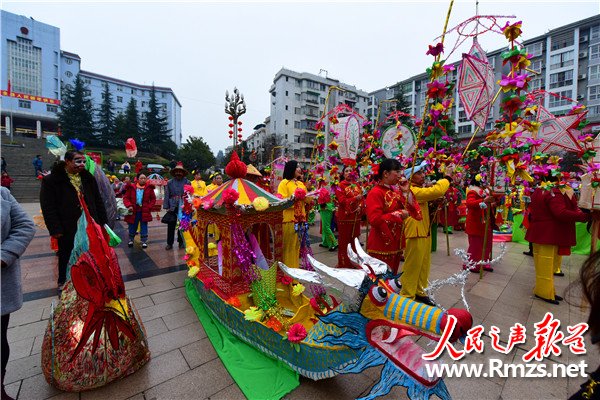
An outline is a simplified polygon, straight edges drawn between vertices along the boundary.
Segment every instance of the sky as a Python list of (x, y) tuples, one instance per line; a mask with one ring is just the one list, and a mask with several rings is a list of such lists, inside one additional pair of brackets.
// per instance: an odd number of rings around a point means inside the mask
[[(171, 87), (182, 105), (182, 129), (184, 141), (190, 136), (203, 137), (215, 154), (229, 145), (227, 116), (224, 112), (225, 91), (237, 87), (244, 95), (248, 110), (242, 117), (245, 138), (252, 133), (252, 129), (270, 114), (270, 87), (277, 72), (283, 67), (296, 71), (317, 74), (324, 69), (328, 76), (368, 92), (380, 89), (423, 72), (432, 62), (431, 56), (425, 55), (429, 44), (435, 44), (442, 33), (450, 1), (370, 1), (297, 1), (293, 2), (235, 1), (206, 2), (196, 1), (102, 1), (1, 1), (1, 9), (61, 28), (61, 50), (78, 54), (82, 59), (82, 69), (135, 83)], [(553, 29), (600, 13), (600, 1), (530, 1), (512, 2), (479, 0), (478, 15), (516, 16), (500, 22), (523, 20), (523, 40), (533, 38)], [(476, 2), (455, 0), (447, 26), (449, 30), (476, 14)], [(479, 36), (479, 42), (487, 52), (506, 46), (506, 39), (500, 34), (490, 32)], [(446, 56), (461, 37), (453, 30), (445, 38)], [(470, 38), (449, 57), (450, 62), (458, 60), (472, 42)]]

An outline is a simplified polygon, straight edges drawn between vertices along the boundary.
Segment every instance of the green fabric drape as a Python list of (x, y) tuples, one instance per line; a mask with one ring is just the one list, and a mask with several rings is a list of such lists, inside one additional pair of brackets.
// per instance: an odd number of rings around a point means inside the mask
[(279, 399), (294, 390), (299, 384), (299, 375), (282, 362), (271, 358), (237, 338), (206, 309), (191, 279), (186, 279), (185, 283), (187, 296), (195, 311), (208, 337), (224, 365), (243, 393), (249, 400), (260, 399)]
[(332, 203), (328, 203), (326, 208), (321, 208), (320, 211), (321, 220), (322, 240), (321, 244), (326, 247), (331, 249), (337, 246), (338, 244), (337, 240), (331, 229), (331, 224), (333, 217)]
[[(586, 223), (576, 222), (576, 237), (577, 243), (571, 250), (573, 254), (589, 255), (591, 244), (591, 236), (587, 229)], [(514, 223), (512, 227), (513, 232), (512, 237), (512, 242), (516, 242), (521, 244), (528, 245), (528, 243), (525, 239), (525, 232), (521, 226), (523, 218), (522, 214), (514, 215)], [(597, 248), (600, 248), (600, 240), (597, 246)]]

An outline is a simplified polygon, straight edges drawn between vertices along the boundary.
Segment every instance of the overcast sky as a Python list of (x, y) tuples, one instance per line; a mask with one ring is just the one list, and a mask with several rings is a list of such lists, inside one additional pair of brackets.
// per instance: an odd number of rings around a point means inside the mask
[[(61, 28), (61, 49), (78, 54), (82, 59), (82, 69), (137, 83), (171, 87), (182, 104), (182, 127), (184, 139), (192, 135), (204, 137), (215, 154), (230, 144), (224, 102), (225, 90), (238, 86), (246, 98), (247, 112), (242, 118), (245, 138), (252, 132), (252, 127), (263, 122), (270, 112), (269, 88), (277, 71), (282, 67), (297, 71), (318, 74), (322, 68), (329, 76), (368, 92), (385, 87), (424, 71), (433, 59), (425, 54), (427, 48), (442, 32), (449, 1), (410, 2), (404, 1), (372, 2), (217, 2), (156, 2), (4, 1), (1, 8)], [(512, 21), (523, 20), (524, 40), (543, 34), (549, 30), (600, 13), (600, 1), (562, 1), (496, 2), (480, 0), (479, 15), (517, 16)], [(475, 1), (455, 1), (449, 24), (450, 29), (475, 14)], [(486, 51), (496, 50), (506, 44), (504, 36), (489, 32), (478, 39)], [(453, 47), (459, 37), (452, 32), (446, 39), (446, 47)], [(458, 60), (462, 51), (469, 50), (465, 45), (450, 57), (450, 61)]]

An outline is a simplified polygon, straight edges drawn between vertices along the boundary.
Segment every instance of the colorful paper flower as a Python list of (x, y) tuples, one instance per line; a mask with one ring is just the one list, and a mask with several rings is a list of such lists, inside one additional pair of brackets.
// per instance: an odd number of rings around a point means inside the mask
[(280, 332), (283, 327), (282, 323), (275, 317), (273, 316), (266, 321), (265, 325), (276, 332)]
[(262, 310), (257, 307), (253, 306), (250, 307), (250, 308), (244, 311), (244, 319), (248, 321), (259, 321), (263, 319), (264, 313)]
[(445, 96), (447, 91), (446, 85), (436, 80), (435, 81), (428, 83), (427, 84), (427, 96), (430, 98), (441, 98)]
[(299, 296), (304, 292), (305, 288), (302, 284), (298, 283), (298, 284), (293, 285), (292, 290), (292, 296), (297, 297), (295, 296)]
[(191, 268), (189, 268), (188, 272), (188, 276), (189, 278), (193, 278), (196, 277), (200, 270), (199, 267), (195, 266)]
[(81, 151), (85, 146), (85, 142), (81, 141), (77, 139), (69, 139), (69, 141), (72, 145), (76, 151)]
[(291, 326), (287, 332), (287, 340), (293, 343), (298, 343), (305, 339), (307, 335), (307, 331), (303, 325), (299, 323), (296, 323)]
[(329, 143), (328, 148), (333, 151), (338, 150), (336, 149), (340, 146), (334, 141), (336, 140), (333, 140)]
[(298, 188), (294, 191), (294, 195), (295, 199), (299, 200), (303, 200), (306, 196), (307, 193), (305, 189), (301, 188)]
[(237, 308), (241, 306), (241, 302), (239, 298), (236, 296), (232, 296), (227, 300), (227, 304), (229, 304)]
[(440, 42), (433, 46), (429, 45), (428, 48), (429, 46), (428, 52), (427, 50), (426, 55), (431, 55), (435, 57), (442, 53), (443, 53), (444, 49), (443, 43), (441, 42)]
[(223, 201), (223, 203), (230, 205), (232, 205), (237, 201), (239, 197), (239, 193), (234, 189), (230, 188), (224, 190), (222, 195)]
[(518, 21), (511, 25), (508, 21), (506, 24), (502, 29), (502, 31), (506, 38), (511, 42), (517, 39), (522, 33), (521, 26), (522, 28), (522, 21)]
[(285, 285), (290, 285), (293, 281), (294, 280), (290, 277), (286, 275), (283, 275), (281, 278), (281, 283)]

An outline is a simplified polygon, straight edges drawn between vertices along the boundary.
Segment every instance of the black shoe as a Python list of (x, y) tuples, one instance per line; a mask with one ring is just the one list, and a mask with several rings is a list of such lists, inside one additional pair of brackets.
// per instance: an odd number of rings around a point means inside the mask
[(128, 243), (128, 247), (131, 248), (133, 247), (134, 243), (133, 241), (129, 241)]
[(165, 250), (169, 250), (173, 249), (173, 246), (169, 244), (165, 247)]
[(326, 248), (328, 247), (324, 245), (325, 244), (319, 243), (319, 247)]
[[(540, 296), (536, 295), (534, 295), (535, 297), (544, 301), (551, 304), (558, 305), (559, 303), (559, 301), (555, 299), (555, 300), (550, 299), (546, 299)], [(562, 297), (561, 298), (562, 300)]]
[(524, 251), (523, 254), (527, 256), (533, 257), (533, 253), (528, 251)]
[(149, 246), (148, 245), (145, 241), (143, 244), (142, 242), (142, 248), (145, 249)]
[(436, 304), (427, 296), (415, 296), (415, 300), (424, 304), (431, 306), (436, 306)]
[(559, 301), (563, 301), (565, 299), (561, 296), (557, 295), (555, 295), (555, 300)]
[(330, 252), (335, 252), (337, 250), (337, 246), (335, 246), (330, 248), (329, 249)]
[(557, 276), (565, 276), (564, 272), (560, 271), (561, 272), (556, 272), (552, 275)]

